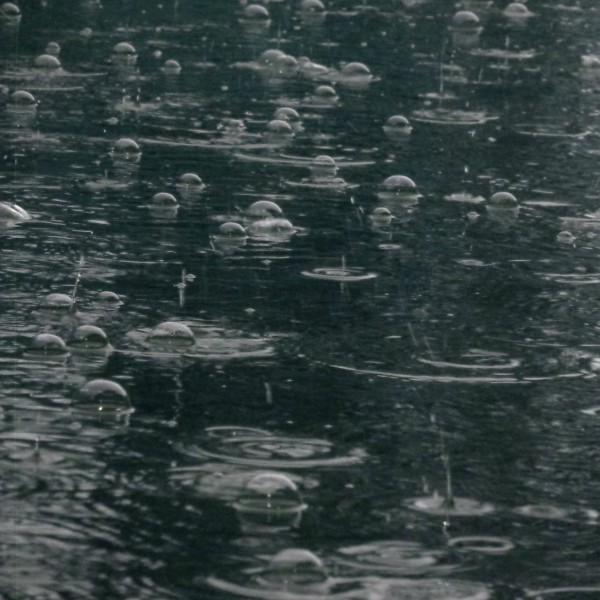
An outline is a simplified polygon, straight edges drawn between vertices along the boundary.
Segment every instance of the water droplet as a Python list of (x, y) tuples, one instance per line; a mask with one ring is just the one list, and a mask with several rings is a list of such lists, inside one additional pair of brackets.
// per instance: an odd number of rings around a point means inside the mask
[(69, 340), (69, 345), (80, 349), (96, 349), (105, 348), (109, 345), (107, 334), (100, 328), (93, 325), (82, 325), (76, 328), (70, 341)]
[(128, 394), (121, 385), (111, 380), (103, 379), (96, 379), (86, 383), (78, 392), (74, 401), (74, 405), (77, 409), (90, 411), (105, 414), (112, 414), (129, 413), (132, 409)]
[(172, 321), (166, 321), (155, 327), (150, 333), (147, 338), (149, 342), (156, 345), (172, 347), (186, 347), (195, 344), (195, 337), (191, 329), (183, 323)]

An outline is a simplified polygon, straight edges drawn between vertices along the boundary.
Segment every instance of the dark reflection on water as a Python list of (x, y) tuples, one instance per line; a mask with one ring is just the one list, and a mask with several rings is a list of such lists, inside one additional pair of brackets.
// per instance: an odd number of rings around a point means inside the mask
[[(531, 0), (525, 6), (472, 0), (450, 5), (440, 0), (360, 0), (241, 2), (21, 1), (19, 14), (9, 3), (0, 8), (0, 242), (2, 251), (0, 457), (2, 472), (0, 595), (7, 598), (494, 598), (593, 597), (598, 594), (598, 402), (595, 395), (600, 358), (598, 339), (598, 159), (600, 58), (596, 5), (590, 1), (556, 3)], [(43, 55), (55, 51), (61, 67)]]

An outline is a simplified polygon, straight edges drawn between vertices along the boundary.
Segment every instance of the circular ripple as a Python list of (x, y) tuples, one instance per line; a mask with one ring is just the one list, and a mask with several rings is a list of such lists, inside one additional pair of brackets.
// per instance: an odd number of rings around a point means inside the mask
[(473, 516), (488, 514), (495, 511), (495, 507), (491, 503), (481, 502), (477, 500), (466, 498), (455, 498), (451, 501), (448, 501), (442, 496), (436, 495), (409, 499), (405, 503), (409, 508), (426, 513), (436, 515)]
[(458, 551), (467, 551), (485, 554), (503, 554), (513, 549), (514, 545), (511, 541), (506, 539), (492, 536), (462, 536), (452, 538), (448, 541), (448, 545)]
[(311, 271), (301, 271), (302, 275), (309, 278), (322, 280), (342, 282), (355, 282), (368, 280), (376, 278), (379, 274), (371, 272), (366, 272), (358, 268), (330, 268), (325, 267), (321, 268), (316, 268)]

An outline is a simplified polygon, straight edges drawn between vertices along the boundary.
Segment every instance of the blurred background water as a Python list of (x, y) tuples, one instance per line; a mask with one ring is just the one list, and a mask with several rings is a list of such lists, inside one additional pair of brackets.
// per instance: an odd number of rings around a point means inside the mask
[(600, 598), (599, 401), (600, 180), (599, 176), (600, 10), (594, 0), (529, 0), (526, 4), (479, 0), (273, 0), (262, 3), (204, 0), (25, 0), (0, 6), (0, 240), (1, 248), (0, 415), (0, 595), (6, 599), (136, 598), (397, 599)]

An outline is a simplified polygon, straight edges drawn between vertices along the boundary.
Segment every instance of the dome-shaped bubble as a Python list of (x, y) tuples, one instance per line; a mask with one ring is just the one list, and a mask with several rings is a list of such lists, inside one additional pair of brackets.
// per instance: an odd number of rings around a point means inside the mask
[(293, 131), (291, 126), (288, 122), (278, 119), (274, 119), (269, 121), (266, 127), (267, 131), (271, 134), (282, 135), (292, 135)]
[(219, 226), (218, 233), (219, 237), (226, 238), (236, 238), (238, 239), (247, 237), (247, 234), (243, 226), (238, 223), (234, 222), (226, 222)]
[(98, 300), (104, 303), (116, 305), (117, 304), (121, 304), (121, 300), (119, 296), (115, 293), (111, 291), (103, 291), (98, 294)]
[(61, 48), (59, 44), (56, 42), (51, 41), (46, 45), (45, 50), (45, 54), (47, 54), (53, 56), (58, 56), (60, 53)]
[(465, 11), (459, 11), (453, 15), (451, 23), (451, 28), (458, 31), (470, 31), (477, 30), (480, 26), (480, 21), (478, 16), (474, 12), (463, 10)]
[(131, 404), (127, 393), (121, 385), (111, 380), (103, 379), (95, 379), (87, 383), (79, 390), (74, 403), (77, 408), (99, 412), (112, 414), (131, 411)]
[(337, 172), (337, 166), (335, 160), (331, 157), (327, 155), (319, 155), (313, 159), (310, 165), (311, 174), (313, 178), (333, 178)]
[(61, 64), (57, 57), (53, 55), (47, 54), (43, 54), (35, 58), (34, 65), (36, 68), (45, 70), (50, 71), (56, 70), (61, 68)]
[(126, 159), (139, 159), (141, 152), (139, 146), (135, 141), (129, 138), (121, 138), (115, 142), (112, 152), (114, 157)]
[(186, 186), (195, 187), (203, 187), (203, 183), (201, 178), (195, 173), (186, 173), (180, 176), (179, 183)]
[(67, 311), (71, 309), (73, 305), (73, 298), (67, 294), (59, 293), (49, 293), (43, 300), (40, 306), (40, 308), (47, 310), (63, 311)]
[(284, 55), (280, 57), (275, 59), (273, 63), (273, 67), (279, 75), (284, 76), (288, 76), (295, 75), (298, 70), (298, 62), (296, 58), (288, 54), (284, 54)]
[(321, 0), (302, 0), (300, 4), (300, 11), (305, 12), (323, 12), (325, 9), (325, 7)]
[(91, 37), (93, 33), (93, 30), (89, 27), (85, 27), (79, 31), (79, 36), (85, 39), (87, 39)]
[(161, 192), (154, 195), (151, 200), (151, 206), (157, 208), (171, 208), (179, 206), (176, 199), (172, 194), (165, 192)]
[(8, 103), (11, 107), (18, 108), (22, 108), (26, 109), (35, 108), (36, 104), (36, 101), (33, 95), (27, 91), (23, 90), (17, 90), (10, 95)]
[(10, 202), (6, 202), (2, 201), (4, 202), (0, 202), (0, 221), (6, 222), (10, 222), (28, 220), (32, 217), (21, 207), (16, 204)]
[(29, 348), (29, 352), (38, 354), (55, 355), (63, 355), (68, 352), (66, 344), (59, 336), (48, 333), (43, 333), (35, 336), (31, 342)]
[(264, 525), (272, 527), (290, 527), (297, 524), (300, 514), (307, 507), (302, 501), (297, 487), (287, 476), (277, 473), (262, 473), (255, 476), (248, 481), (234, 505), (241, 519), (245, 524)]
[(278, 49), (268, 49), (261, 53), (258, 59), (259, 62), (264, 65), (270, 65), (274, 64), (276, 60), (281, 59), (285, 54), (284, 52)]
[(514, 208), (518, 206), (518, 202), (515, 196), (508, 192), (497, 192), (491, 196), (488, 203), (488, 207), (499, 208)]
[(260, 218), (271, 217), (275, 215), (281, 215), (283, 212), (279, 205), (271, 201), (261, 200), (253, 203), (246, 209), (245, 214), (248, 216), (255, 218)]
[(255, 236), (268, 236), (276, 234), (289, 234), (295, 232), (293, 225), (288, 219), (282, 218), (265, 218), (257, 221), (248, 226), (248, 231)]
[(180, 73), (182, 69), (180, 64), (177, 60), (171, 59), (167, 59), (161, 68), (162, 72), (166, 74), (172, 75), (176, 75)]
[(512, 2), (507, 5), (503, 12), (504, 16), (512, 18), (520, 18), (533, 16), (533, 14), (523, 3), (519, 2)]
[(218, 126), (217, 129), (225, 134), (232, 135), (239, 134), (244, 132), (246, 128), (244, 121), (240, 119), (230, 118), (226, 118), (221, 121)]
[(135, 64), (137, 60), (137, 53), (135, 47), (131, 43), (125, 42), (120, 42), (113, 47), (111, 60), (114, 64), (118, 65), (131, 66)]
[(18, 6), (13, 3), (7, 2), (0, 5), (0, 20), (8, 20), (13, 21), (20, 20), (21, 16), (21, 12)]
[(352, 77), (362, 77), (371, 75), (369, 68), (364, 64), (360, 62), (350, 62), (343, 66), (341, 72), (343, 76)]
[(290, 548), (279, 552), (270, 560), (267, 566), (261, 574), (261, 578), (269, 583), (287, 586), (308, 586), (322, 583), (328, 579), (328, 575), (322, 562), (316, 555), (305, 549)]
[(270, 19), (270, 15), (268, 11), (264, 6), (256, 4), (250, 4), (245, 7), (243, 12), (243, 16), (245, 20), (256, 21), (266, 21)]
[(394, 115), (388, 118), (384, 126), (384, 131), (387, 133), (410, 133), (412, 129), (411, 125), (407, 118), (401, 115)]
[(376, 207), (371, 214), (370, 218), (374, 224), (381, 225), (385, 225), (389, 224), (392, 220), (393, 216), (391, 212), (388, 208), (384, 207)]
[(321, 85), (316, 88), (314, 94), (317, 98), (324, 100), (336, 100), (338, 96), (334, 89), (328, 85)]
[(160, 324), (153, 329), (148, 336), (148, 341), (162, 345), (177, 346), (192, 346), (195, 342), (195, 337), (191, 329), (183, 323), (172, 321), (167, 321)]
[(96, 349), (108, 347), (108, 338), (105, 332), (99, 327), (92, 325), (82, 325), (76, 328), (69, 343), (72, 346), (83, 349)]
[(556, 241), (562, 244), (568, 245), (572, 245), (576, 242), (576, 237), (572, 233), (568, 231), (560, 231), (556, 237)]
[(301, 119), (297, 111), (290, 107), (279, 107), (275, 112), (273, 116), (274, 120), (280, 120), (285, 121), (291, 124), (298, 123), (302, 120)]
[(417, 187), (413, 180), (406, 176), (400, 175), (394, 175), (385, 179), (381, 186), (381, 189), (386, 192), (390, 192), (398, 194), (417, 193)]

